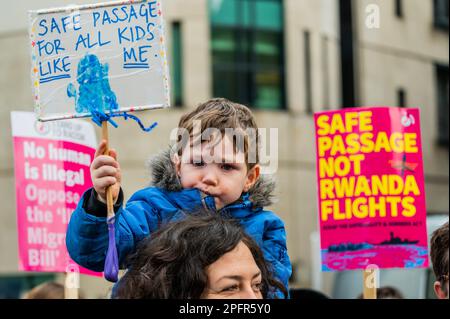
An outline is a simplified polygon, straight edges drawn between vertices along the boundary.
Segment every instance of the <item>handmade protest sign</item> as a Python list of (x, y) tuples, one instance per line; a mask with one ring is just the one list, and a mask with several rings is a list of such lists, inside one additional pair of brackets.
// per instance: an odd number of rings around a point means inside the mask
[(43, 123), (36, 121), (35, 114), (31, 112), (12, 112), (11, 117), (14, 153), (19, 251), (19, 269), (25, 271), (54, 272), (73, 272), (79, 269), (81, 273), (100, 276), (101, 274), (84, 269), (71, 260), (66, 249), (65, 240), (67, 226), (71, 215), (85, 190), (92, 186), (89, 167), (95, 152), (96, 140), (94, 129), (92, 124), (79, 120), (71, 120), (60, 122)]
[(379, 108), (356, 108), (315, 114), (318, 189), (322, 263), (322, 271), (339, 271), (355, 269), (364, 269), (370, 265), (375, 265), (379, 268), (412, 268), (428, 266), (425, 195), (421, 143), (419, 109)]
[[(169, 93), (168, 68), (166, 59), (161, 0), (131, 0), (34, 11), (30, 11), (30, 40), (32, 51), (32, 75), (34, 88), (35, 110), (39, 120), (44, 121), (81, 117), (91, 117), (94, 122), (102, 127), (102, 140), (106, 140), (105, 155), (109, 155), (108, 122), (117, 127), (112, 117), (133, 118), (145, 132), (149, 132), (156, 126), (156, 122), (146, 128), (137, 116), (127, 113), (133, 111), (166, 107), (170, 106)], [(107, 187), (106, 192), (108, 236), (109, 243), (105, 261), (105, 279), (114, 282), (118, 280), (118, 258), (115, 240), (115, 217), (111, 188)]]
[(29, 28), (32, 64), (32, 79), (34, 90), (35, 109), (38, 117), (42, 121), (91, 116), (96, 112), (111, 113), (166, 107), (170, 105), (169, 97), (168, 70), (166, 59), (161, 1), (118, 1), (93, 5), (73, 6), (29, 12)]

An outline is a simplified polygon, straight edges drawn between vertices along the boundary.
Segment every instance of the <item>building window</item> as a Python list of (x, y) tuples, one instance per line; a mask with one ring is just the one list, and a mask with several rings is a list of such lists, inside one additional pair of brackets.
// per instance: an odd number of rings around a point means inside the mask
[(0, 299), (17, 299), (21, 298), (24, 293), (30, 290), (36, 286), (42, 283), (55, 280), (55, 274), (49, 273), (43, 274), (37, 274), (15, 275), (4, 275), (0, 276)]
[(173, 22), (172, 25), (172, 90), (174, 105), (177, 106), (183, 106), (183, 63), (182, 59), (183, 55), (182, 48), (182, 30), (180, 22)]
[(401, 0), (395, 0), (395, 12), (397, 17), (399, 18), (403, 18), (404, 14), (403, 9), (403, 1)]
[(402, 108), (406, 107), (407, 101), (407, 96), (406, 91), (402, 88), (401, 88), (397, 90), (397, 105)]
[(211, 24), (213, 76), (213, 94), (217, 97), (224, 97), (228, 99), (261, 109), (279, 109), (285, 107), (284, 76), (283, 5), (281, 0), (209, 0), (209, 5)]
[(437, 65), (436, 69), (437, 77), (437, 87), (438, 127), (438, 141), (439, 145), (449, 147), (449, 67), (447, 66)]
[(349, 108), (357, 106), (355, 77), (356, 71), (355, 43), (354, 12), (353, 8), (355, 3), (351, 0), (339, 0), (339, 23), (340, 31), (339, 29), (340, 43), (340, 60), (341, 82), (341, 92), (342, 108)]
[(449, 27), (449, 0), (434, 0), (434, 24), (436, 28), (448, 31)]
[(304, 67), (305, 73), (304, 71), (305, 91), (305, 96), (306, 114), (313, 114), (312, 97), (312, 83), (311, 60), (311, 46), (310, 31), (305, 30), (303, 34), (304, 50)]

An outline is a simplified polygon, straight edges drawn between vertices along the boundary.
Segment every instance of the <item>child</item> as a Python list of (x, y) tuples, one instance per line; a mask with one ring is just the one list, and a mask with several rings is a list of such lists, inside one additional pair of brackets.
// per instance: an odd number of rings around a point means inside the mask
[[(159, 229), (162, 224), (182, 218), (183, 214), (204, 207), (239, 221), (244, 230), (255, 240), (262, 249), (267, 262), (271, 264), (276, 278), (288, 289), (288, 280), (292, 272), (289, 258), (287, 254), (285, 227), (282, 220), (271, 211), (263, 210), (264, 206), (270, 205), (274, 183), (259, 177), (258, 151), (251, 153), (252, 146), (258, 146), (258, 138), (244, 132), (257, 129), (253, 115), (247, 107), (222, 99), (214, 99), (202, 104), (181, 118), (179, 124), (179, 132), (188, 132), (178, 139), (177, 152), (171, 156), (170, 152), (164, 152), (151, 163), (153, 171), (153, 186), (136, 192), (128, 201), (126, 207), (122, 209), (123, 193), (120, 188), (121, 176), (116, 151), (110, 151), (111, 156), (99, 155), (104, 152), (105, 142), (101, 142), (91, 166), (91, 174), (94, 188), (85, 192), (71, 218), (67, 233), (66, 244), (71, 257), (82, 266), (95, 271), (103, 271), (108, 243), (108, 231), (106, 222), (106, 188), (111, 185), (116, 215), (116, 242), (120, 266), (125, 267), (125, 257), (135, 250), (137, 243)], [(197, 139), (206, 135), (211, 138), (200, 144)], [(230, 129), (237, 134), (230, 137)], [(213, 134), (215, 128), (221, 134)]]
[(449, 223), (447, 222), (435, 231), (432, 235), (430, 252), (432, 263), (433, 268), (436, 278), (434, 285), (435, 293), (438, 299), (449, 299)]

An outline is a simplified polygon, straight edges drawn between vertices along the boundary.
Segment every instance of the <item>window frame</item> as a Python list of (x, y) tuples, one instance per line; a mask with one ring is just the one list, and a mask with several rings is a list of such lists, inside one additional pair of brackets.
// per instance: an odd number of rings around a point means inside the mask
[(403, 0), (395, 0), (395, 13), (397, 18), (402, 19), (404, 18), (404, 4)]
[[(434, 21), (434, 25), (436, 29), (448, 32), (449, 28), (449, 0), (433, 0)], [(446, 9), (442, 7), (446, 5), (447, 15), (443, 14), (442, 10), (440, 9)]]
[(176, 107), (182, 107), (184, 102), (184, 83), (183, 78), (184, 74), (183, 69), (183, 26), (182, 21), (176, 20), (171, 22), (172, 40), (171, 46), (172, 62), (171, 76), (172, 86), (172, 90), (173, 105)]
[[(437, 64), (435, 66), (436, 91), (437, 123), (437, 142), (439, 146), (445, 147), (449, 148), (449, 138), (448, 134), (449, 128), (449, 94), (448, 90), (449, 80), (449, 65)], [(447, 125), (447, 135), (444, 137), (442, 133), (445, 128), (443, 125)], [(444, 87), (445, 83), (442, 81), (442, 77), (446, 75), (447, 86)], [(446, 100), (445, 102), (445, 97), (442, 96), (442, 92), (447, 92)]]
[[(235, 12), (237, 23), (234, 25), (215, 25), (213, 20), (210, 17), (211, 39), (212, 41), (216, 31), (224, 30), (231, 31), (233, 40), (235, 44), (232, 61), (228, 62), (217, 61), (214, 59), (215, 51), (212, 47), (212, 66), (213, 94), (216, 95), (216, 87), (218, 79), (215, 75), (219, 72), (227, 70), (234, 69), (234, 89), (237, 95), (231, 98), (254, 109), (268, 111), (282, 111), (287, 109), (286, 101), (285, 56), (285, 51), (284, 34), (285, 30), (284, 13), (284, 0), (239, 0), (235, 8)], [(263, 71), (275, 71), (280, 78), (280, 82), (277, 88), (280, 95), (280, 104), (273, 107), (261, 107), (256, 105), (258, 86), (256, 76)], [(268, 32), (276, 35), (280, 35), (276, 45), (279, 49), (279, 57), (276, 65), (264, 65), (257, 61), (257, 59), (255, 47), (257, 43), (256, 39), (258, 32)], [(256, 22), (256, 6), (257, 2), (275, 2), (280, 5), (282, 23), (281, 30), (272, 30), (255, 26)], [(250, 21), (249, 25), (244, 25), (244, 19), (242, 13), (243, 6), (250, 6)]]

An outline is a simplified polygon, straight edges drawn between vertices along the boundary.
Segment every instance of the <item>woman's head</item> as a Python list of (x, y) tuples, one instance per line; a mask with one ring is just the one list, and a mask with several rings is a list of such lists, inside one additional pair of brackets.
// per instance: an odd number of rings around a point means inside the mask
[(142, 241), (130, 260), (129, 270), (120, 281), (114, 293), (113, 298), (156, 298), (169, 299), (228, 298), (262, 298), (278, 290), (285, 292), (284, 287), (278, 281), (274, 280), (260, 249), (252, 239), (244, 233), (240, 226), (217, 215), (203, 214), (188, 217), (180, 221), (169, 223), (150, 237)]
[[(25, 299), (66, 299), (66, 290), (64, 285), (53, 281), (48, 281), (50, 282), (45, 282), (35, 287), (29, 291), (24, 294), (22, 298)], [(85, 296), (82, 290), (77, 289), (78, 299), (85, 299)]]
[(55, 282), (45, 282), (35, 287), (31, 290), (26, 293), (23, 297), (23, 299), (64, 299), (64, 287), (62, 284)]
[(436, 294), (439, 299), (449, 299), (449, 224), (448, 222), (443, 225), (433, 232), (431, 240), (431, 248), (430, 253), (434, 272), (436, 276), (436, 281), (434, 285), (434, 289)]

